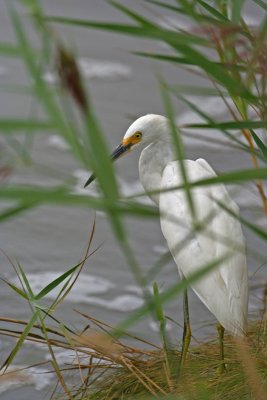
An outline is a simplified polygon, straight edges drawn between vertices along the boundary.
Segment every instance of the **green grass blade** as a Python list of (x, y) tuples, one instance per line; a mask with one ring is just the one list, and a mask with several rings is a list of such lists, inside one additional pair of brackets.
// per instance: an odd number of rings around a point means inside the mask
[(0, 214), (0, 222), (2, 222), (6, 220), (14, 217), (21, 213), (33, 208), (35, 205), (35, 203), (31, 202), (25, 204), (24, 203), (14, 207), (11, 207), (4, 211)]
[(123, 5), (113, 0), (108, 0), (109, 3), (126, 15), (137, 22), (144, 26), (149, 27), (153, 27), (153, 24), (148, 20), (134, 11)]
[(265, 160), (266, 163), (267, 161), (267, 147), (265, 145), (256, 133), (251, 129), (250, 131), (253, 138), (259, 149), (260, 149)]
[(34, 298), (34, 294), (31, 288), (30, 284), (24, 271), (20, 264), (18, 264), (18, 267), (23, 281), (28, 291), (30, 297), (29, 301), (30, 300)]
[(0, 121), (0, 133), (3, 134), (8, 134), (12, 131), (13, 132), (19, 133), (19, 132), (23, 133), (27, 132), (31, 133), (37, 130), (42, 131), (48, 131), (55, 130), (55, 126), (54, 124), (50, 122), (31, 119), (26, 120), (28, 119), (6, 118), (1, 118)]
[(169, 346), (167, 334), (166, 329), (166, 319), (164, 316), (162, 304), (161, 304), (159, 296), (159, 291), (158, 286), (156, 282), (154, 282), (153, 287), (153, 291), (155, 306), (155, 312), (157, 319), (159, 323), (160, 333), (163, 348), (164, 352), (164, 356), (168, 374), (170, 374), (170, 369), (169, 350)]
[(218, 11), (219, 10), (213, 7), (205, 1), (201, 0), (198, 0), (197, 3), (201, 6), (213, 16), (220, 21), (225, 22), (230, 22), (228, 18), (224, 15)]
[(81, 266), (82, 262), (80, 262), (80, 263), (69, 269), (69, 270), (62, 274), (57, 278), (42, 289), (38, 294), (34, 296), (35, 300), (39, 300), (44, 297), (50, 292), (63, 282), (63, 281), (71, 275)]
[(153, 0), (142, 0), (150, 4), (156, 5), (163, 8), (179, 13), (184, 13), (185, 11), (184, 12), (183, 8), (171, 5), (172, 4), (167, 4), (161, 1)]
[(190, 124), (186, 125), (186, 127), (191, 128), (212, 129), (221, 129), (219, 130), (226, 129), (230, 129), (228, 130), (235, 129), (250, 129), (267, 128), (267, 120), (259, 121), (255, 121), (248, 120), (244, 121), (228, 121), (219, 123), (213, 122), (215, 123), (203, 124)]
[(0, 45), (0, 56), (11, 57), (17, 57), (21, 56), (21, 52), (20, 52), (19, 48), (18, 48), (12, 44), (6, 43), (1, 42)]
[(204, 45), (206, 46), (211, 43), (204, 39), (193, 35), (181, 33), (176, 32), (172, 30), (161, 28), (157, 24), (152, 24), (149, 26), (137, 26), (129, 24), (125, 24), (105, 22), (98, 22), (87, 20), (69, 18), (52, 16), (47, 16), (46, 19), (48, 21), (57, 23), (77, 26), (85, 28), (102, 30), (106, 30), (115, 33), (121, 34), (125, 34), (141, 38), (148, 39), (161, 40), (175, 44), (179, 47), (179, 44), (189, 44)]
[[(172, 285), (168, 290), (164, 292), (159, 295), (159, 300), (162, 305), (169, 301), (176, 296), (180, 294), (187, 288), (194, 283), (216, 268), (229, 257), (229, 254), (225, 254), (224, 256), (216, 259), (204, 266), (200, 266), (199, 270), (193, 274), (185, 280), (180, 281)], [(120, 323), (117, 326), (114, 330), (114, 335), (119, 336), (129, 328), (140, 319), (151, 313), (154, 313), (155, 309), (155, 304), (153, 298), (152, 300), (134, 312), (130, 316)]]
[(21, 348), (24, 342), (27, 338), (27, 337), (36, 321), (38, 317), (38, 312), (36, 311), (26, 326), (19, 338), (15, 346), (1, 367), (0, 370), (6, 370), (10, 365)]
[(267, 4), (262, 0), (252, 0), (253, 2), (262, 8), (266, 11), (267, 11)]
[(159, 301), (159, 291), (158, 286), (156, 282), (154, 282), (153, 287), (153, 292), (155, 304), (155, 310), (156, 316), (159, 322), (165, 322), (163, 310), (161, 303)]
[(105, 23), (92, 21), (58, 17), (47, 17), (48, 21), (74, 25), (88, 28), (92, 28), (110, 31), (115, 33), (125, 34), (142, 38), (158, 40), (162, 40), (182, 54), (192, 63), (193, 62), (209, 76), (212, 77), (227, 89), (232, 94), (248, 100), (253, 103), (258, 103), (258, 98), (248, 91), (244, 86), (242, 82), (233, 78), (221, 67), (212, 61), (211, 61), (201, 52), (192, 47), (192, 44), (200, 44), (201, 42), (207, 46), (207, 40), (203, 40), (194, 36), (181, 34), (171, 31), (162, 29), (155, 25), (152, 27), (140, 27), (124, 24)]
[(218, 200), (214, 200), (219, 206), (235, 218), (239, 220), (243, 225), (247, 227), (252, 231), (258, 236), (265, 241), (267, 241), (267, 232), (263, 229), (262, 229), (258, 226), (257, 225), (252, 223), (246, 219), (236, 214), (223, 203)]
[[(160, 54), (156, 53), (140, 52), (136, 52), (134, 51), (130, 53), (132, 54), (148, 58), (155, 59), (159, 61), (169, 62), (177, 64), (193, 66), (198, 66), (198, 63), (193, 60), (190, 59), (185, 57), (180, 57), (172, 55)], [(225, 63), (218, 62), (214, 62), (214, 64), (219, 66), (227, 70), (231, 71), (235, 70), (242, 71), (246, 70), (246, 67), (241, 65), (233, 65)], [(229, 96), (229, 92), (227, 95)]]
[(65, 187), (47, 188), (27, 185), (21, 186), (2, 185), (0, 188), (0, 199), (4, 200), (8, 199), (11, 200), (20, 201), (24, 203), (28, 203), (30, 198), (35, 205), (44, 204), (48, 204), (61, 205), (66, 204), (72, 206), (81, 206), (105, 211), (109, 210), (111, 212), (120, 213), (123, 215), (141, 216), (150, 218), (158, 216), (158, 210), (153, 206), (140, 204), (133, 202), (118, 201), (117, 203), (112, 203), (103, 197), (97, 198), (93, 196), (85, 196), (71, 193), (70, 189)]
[[(90, 112), (87, 119), (87, 131), (91, 146), (91, 151), (92, 163), (94, 167), (94, 171), (99, 181), (104, 197), (107, 199), (111, 206), (117, 202), (119, 194), (117, 184), (113, 170), (113, 168), (109, 153), (101, 131), (92, 110), (92, 106), (90, 106)], [(110, 220), (117, 237), (120, 241), (124, 241), (125, 237), (125, 231), (121, 221), (120, 215), (115, 211), (109, 213)]]
[(12, 284), (6, 280), (2, 278), (0, 278), (3, 282), (7, 284), (12, 290), (20, 296), (27, 300), (29, 300), (29, 299), (26, 293), (22, 290), (16, 286)]
[[(211, 178), (202, 179), (194, 182), (188, 182), (188, 186), (191, 188), (201, 186), (215, 185), (220, 183), (229, 184), (233, 184), (250, 181), (267, 179), (267, 168), (255, 168), (251, 169), (236, 170), (222, 175)], [(176, 186), (165, 190), (166, 192), (169, 191), (179, 190), (185, 189), (185, 185)], [(144, 192), (129, 196), (129, 198), (136, 198), (144, 196)], [(151, 191), (146, 194), (150, 195), (157, 194), (161, 192), (160, 190), (154, 190), (156, 191)]]
[[(195, 112), (199, 115), (210, 124), (216, 124), (215, 120), (212, 119), (209, 115), (204, 112), (195, 104), (180, 94), (179, 89), (177, 90), (176, 91), (176, 87), (171, 87), (170, 89), (173, 94), (179, 99), (181, 100)], [(229, 139), (239, 145), (242, 149), (251, 154), (251, 150), (249, 146), (248, 146), (240, 140), (235, 137), (232, 133), (223, 128), (220, 128), (221, 132)], [(255, 156), (259, 156), (259, 154), (255, 152)]]
[(197, 217), (194, 204), (193, 199), (191, 195), (190, 188), (188, 185), (188, 181), (187, 172), (184, 163), (185, 158), (186, 160), (185, 154), (184, 147), (181, 134), (175, 122), (175, 118), (174, 111), (170, 96), (168, 92), (168, 88), (165, 83), (161, 81), (161, 93), (165, 110), (166, 110), (166, 114), (170, 122), (170, 130), (174, 147), (179, 165), (184, 185), (185, 193), (188, 204), (191, 214), (193, 221), (196, 222)]
[[(267, 168), (256, 168), (254, 169), (245, 169), (237, 171), (233, 171), (229, 173), (225, 173), (222, 175), (212, 178), (204, 179), (188, 184), (192, 187), (211, 185), (219, 183), (223, 183), (228, 184), (248, 181), (260, 179), (267, 179)], [(183, 188), (183, 186), (182, 186), (178, 188)]]
[(232, 15), (232, 19), (233, 23), (237, 24), (240, 21), (242, 13), (242, 10), (246, 0), (233, 0), (231, 1)]
[(56, 102), (48, 85), (43, 81), (39, 67), (36, 62), (36, 58), (33, 51), (31, 44), (24, 29), (18, 14), (12, 9), (10, 9), (10, 14), (17, 40), (23, 59), (31, 77), (33, 78), (34, 84), (33, 86), (36, 92), (37, 97), (41, 102), (46, 112), (59, 132), (69, 144), (73, 152), (78, 159), (83, 162), (84, 165), (88, 165), (87, 157), (86, 159), (83, 148), (78, 139), (76, 130), (69, 123), (67, 124)]

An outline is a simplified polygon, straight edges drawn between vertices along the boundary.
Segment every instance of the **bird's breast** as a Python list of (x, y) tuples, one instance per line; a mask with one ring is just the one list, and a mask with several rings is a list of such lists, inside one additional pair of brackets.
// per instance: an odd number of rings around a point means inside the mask
[(140, 180), (146, 192), (151, 199), (158, 205), (159, 203), (159, 193), (154, 193), (155, 191), (159, 192), (161, 188), (161, 182), (163, 171), (165, 167), (173, 158), (173, 154), (171, 149), (168, 143), (161, 141), (155, 142), (157, 143), (152, 143), (143, 150), (140, 157), (139, 162), (139, 174)]

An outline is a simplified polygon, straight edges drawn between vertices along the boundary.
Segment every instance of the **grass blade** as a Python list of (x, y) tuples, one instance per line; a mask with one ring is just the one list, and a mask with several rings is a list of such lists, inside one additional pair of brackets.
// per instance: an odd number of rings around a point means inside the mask
[(266, 11), (267, 11), (267, 4), (262, 0), (252, 0), (253, 2), (262, 8)]
[(203, 40), (191, 35), (184, 35), (171, 31), (162, 29), (155, 25), (152, 27), (141, 27), (124, 24), (117, 24), (105, 22), (99, 22), (59, 17), (46, 17), (48, 21), (61, 23), (75, 25), (87, 28), (91, 28), (110, 31), (115, 33), (125, 34), (142, 38), (158, 40), (162, 40), (182, 54), (188, 59), (190, 63), (194, 63), (208, 75), (212, 77), (227, 89), (232, 94), (248, 100), (253, 103), (258, 103), (258, 98), (248, 91), (244, 86), (242, 82), (233, 78), (221, 67), (214, 62), (210, 60), (199, 51), (192, 47), (192, 44), (207, 44), (207, 40)]
[(42, 121), (30, 119), (29, 120), (25, 119), (9, 118), (11, 119), (5, 118), (1, 118), (0, 121), (0, 132), (3, 134), (8, 134), (12, 131), (13, 133), (13, 131), (17, 133), (22, 132), (20, 133), (25, 133), (25, 131), (31, 133), (37, 130), (48, 131), (55, 130), (55, 126), (52, 122)]
[(17, 57), (21, 55), (19, 48), (18, 48), (12, 44), (2, 42), (1, 44), (0, 42), (0, 56), (11, 57)]
[(224, 22), (230, 22), (228, 18), (217, 10), (217, 9), (213, 7), (209, 4), (206, 2), (202, 0), (198, 0), (198, 4), (199, 4), (207, 11), (213, 16), (220, 21)]
[(50, 119), (59, 132), (69, 144), (74, 154), (84, 165), (88, 165), (88, 161), (86, 157), (82, 146), (77, 136), (77, 133), (69, 123), (67, 124), (55, 100), (52, 95), (52, 92), (42, 79), (30, 41), (29, 41), (18, 14), (12, 9), (10, 9), (10, 14), (17, 40), (23, 59), (31, 77), (32, 77), (34, 83), (33, 87), (47, 114), (49, 115)]
[(256, 133), (251, 129), (250, 131), (253, 138), (255, 142), (261, 151), (264, 158), (267, 163), (267, 147), (265, 145)]
[(12, 290), (20, 296), (24, 298), (25, 300), (29, 300), (28, 296), (25, 293), (25, 292), (16, 286), (12, 284), (6, 280), (2, 278), (0, 278), (3, 282), (7, 284)]
[(10, 365), (21, 348), (21, 347), (26, 339), (36, 321), (38, 317), (38, 312), (36, 311), (33, 315), (21, 334), (15, 346), (1, 367), (0, 370), (6, 370)]
[(42, 289), (38, 294), (34, 296), (35, 300), (39, 300), (45, 296), (59, 285), (68, 277), (71, 275), (81, 266), (82, 262), (80, 263), (69, 269), (69, 270), (62, 274), (57, 278)]
[(240, 21), (242, 13), (242, 9), (244, 5), (246, 0), (233, 0), (231, 1), (232, 13), (232, 19), (233, 23), (237, 24)]
[(175, 117), (174, 112), (169, 93), (168, 92), (168, 88), (165, 83), (161, 81), (161, 92), (166, 113), (168, 118), (170, 122), (170, 130), (174, 147), (179, 165), (184, 185), (183, 184), (184, 188), (186, 197), (193, 222), (196, 222), (197, 217), (194, 204), (193, 199), (191, 195), (190, 188), (188, 185), (188, 181), (187, 172), (184, 163), (185, 158), (186, 160), (185, 154), (184, 147), (182, 139), (180, 132), (175, 123)]
[[(169, 301), (176, 296), (183, 292), (185, 289), (217, 267), (229, 257), (229, 254), (225, 254), (224, 256), (216, 259), (204, 266), (200, 266), (200, 269), (185, 280), (180, 281), (174, 284), (165, 292), (159, 295), (159, 300), (162, 305)], [(126, 330), (135, 323), (141, 318), (142, 318), (150, 313), (154, 313), (155, 309), (155, 304), (153, 298), (152, 300), (131, 314), (131, 316), (127, 318), (123, 321), (119, 323), (112, 333), (118, 337)]]
[(28, 291), (30, 297), (29, 301), (30, 301), (34, 298), (34, 294), (31, 288), (30, 284), (24, 271), (20, 264), (18, 264), (18, 267), (23, 281)]
[(231, 121), (216, 123), (217, 122), (206, 124), (190, 124), (186, 125), (186, 127), (191, 128), (212, 129), (221, 129), (219, 130), (226, 129), (230, 129), (228, 130), (235, 129), (250, 129), (267, 128), (267, 120), (260, 121), (243, 120), (245, 121), (237, 121), (239, 122)]

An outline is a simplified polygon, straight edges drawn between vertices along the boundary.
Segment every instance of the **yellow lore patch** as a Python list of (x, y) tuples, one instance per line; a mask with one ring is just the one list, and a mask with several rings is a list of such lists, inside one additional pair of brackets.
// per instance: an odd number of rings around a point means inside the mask
[(142, 138), (142, 133), (139, 131), (136, 132), (131, 136), (125, 139), (123, 139), (122, 144), (125, 146), (130, 145), (134, 145), (140, 142)]

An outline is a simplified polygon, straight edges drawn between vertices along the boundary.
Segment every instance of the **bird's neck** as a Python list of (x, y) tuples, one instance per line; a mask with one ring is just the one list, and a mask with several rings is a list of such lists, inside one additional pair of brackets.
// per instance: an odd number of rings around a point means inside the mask
[(146, 147), (142, 152), (139, 161), (139, 172), (140, 180), (145, 190), (148, 194), (151, 199), (158, 205), (159, 199), (159, 194), (150, 194), (151, 191), (158, 190), (160, 189), (162, 174), (165, 167), (169, 162), (175, 160), (175, 159), (171, 144), (167, 141), (161, 140), (157, 140)]

